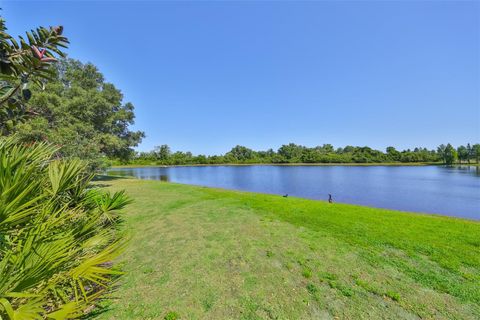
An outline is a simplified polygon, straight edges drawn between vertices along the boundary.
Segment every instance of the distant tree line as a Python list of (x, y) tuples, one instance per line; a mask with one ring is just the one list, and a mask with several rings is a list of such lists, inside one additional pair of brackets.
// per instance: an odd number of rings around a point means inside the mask
[(430, 150), (421, 147), (399, 151), (393, 147), (388, 147), (385, 152), (368, 147), (348, 146), (336, 149), (330, 144), (326, 144), (312, 148), (292, 143), (283, 145), (276, 151), (269, 149), (265, 151), (255, 151), (244, 146), (237, 145), (224, 155), (215, 155), (211, 156), (201, 155), (194, 155), (190, 152), (172, 152), (168, 145), (161, 145), (148, 152), (138, 152), (129, 160), (120, 162), (124, 164), (146, 164), (173, 165), (204, 164), (241, 164), (264, 163), (284, 164), (291, 163), (442, 163), (446, 164), (479, 162), (480, 156), (480, 144), (469, 144), (455, 148), (451, 144), (441, 145), (435, 150)]

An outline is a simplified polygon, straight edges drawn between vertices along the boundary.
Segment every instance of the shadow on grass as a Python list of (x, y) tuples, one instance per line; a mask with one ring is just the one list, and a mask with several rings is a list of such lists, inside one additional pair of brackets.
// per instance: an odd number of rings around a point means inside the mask
[[(117, 301), (119, 300), (119, 298), (115, 296), (108, 296), (95, 301), (95, 304), (91, 306), (93, 309), (80, 317), (79, 319), (86, 320), (91, 320), (96, 319), (101, 315), (108, 312), (112, 309), (112, 305)], [(117, 287), (115, 290), (118, 289)]]
[(96, 305), (94, 310), (80, 317), (80, 319), (95, 319), (97, 318), (104, 313), (109, 311), (110, 309), (110, 305), (103, 306), (99, 305), (101, 306)]
[(93, 182), (95, 187), (103, 188), (112, 186), (111, 185), (111, 184), (106, 183), (102, 183), (102, 182), (106, 182), (120, 180), (128, 179), (130, 177), (114, 176), (98, 174), (92, 179), (92, 183)]
[(95, 182), (112, 181), (119, 180), (128, 179), (128, 177), (119, 176), (115, 176), (99, 174), (98, 175), (94, 175), (96, 176), (91, 180)]

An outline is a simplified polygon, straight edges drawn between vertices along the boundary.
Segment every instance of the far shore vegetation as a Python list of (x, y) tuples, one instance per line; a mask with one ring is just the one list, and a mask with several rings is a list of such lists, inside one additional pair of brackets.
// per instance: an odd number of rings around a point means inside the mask
[(385, 152), (367, 147), (348, 146), (341, 148), (335, 148), (330, 144), (310, 148), (305, 146), (290, 143), (282, 146), (276, 151), (272, 149), (264, 151), (255, 151), (244, 146), (237, 145), (225, 154), (208, 156), (202, 155), (194, 155), (190, 152), (172, 152), (168, 145), (162, 145), (149, 152), (139, 152), (132, 155), (128, 158), (116, 159), (110, 163), (116, 166), (161, 165), (196, 165), (247, 164), (320, 165), (336, 164), (351, 165), (370, 165), (374, 164), (391, 165), (407, 164), (414, 165), (441, 164), (462, 164), (479, 163), (480, 157), (480, 144), (472, 144), (462, 145), (455, 148), (451, 144), (441, 145), (435, 150), (420, 147), (399, 151), (393, 147), (388, 147)]

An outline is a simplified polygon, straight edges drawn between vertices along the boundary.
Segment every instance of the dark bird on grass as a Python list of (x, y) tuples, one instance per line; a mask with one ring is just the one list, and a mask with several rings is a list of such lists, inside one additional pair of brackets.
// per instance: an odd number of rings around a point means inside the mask
[(288, 198), (288, 194), (286, 194), (282, 196), (286, 198), (287, 196)]
[(331, 203), (333, 203), (333, 199), (331, 194), (329, 194), (328, 202)]

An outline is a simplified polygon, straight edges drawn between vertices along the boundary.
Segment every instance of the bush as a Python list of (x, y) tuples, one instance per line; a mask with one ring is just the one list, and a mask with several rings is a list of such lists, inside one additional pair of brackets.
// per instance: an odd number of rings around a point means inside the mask
[(118, 226), (121, 221), (119, 210), (131, 201), (121, 191), (112, 195), (91, 186), (92, 175), (88, 173), (87, 164), (78, 160), (64, 160), (55, 158), (56, 149), (49, 144), (37, 143), (26, 146), (18, 143), (16, 138), (0, 138), (0, 319), (38, 319), (47, 318), (60, 319), (81, 317), (94, 305), (94, 301), (110, 290), (114, 279), (121, 272), (113, 267), (112, 261), (126, 245)]

